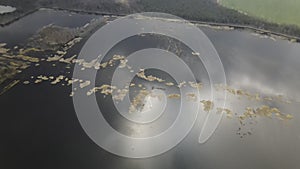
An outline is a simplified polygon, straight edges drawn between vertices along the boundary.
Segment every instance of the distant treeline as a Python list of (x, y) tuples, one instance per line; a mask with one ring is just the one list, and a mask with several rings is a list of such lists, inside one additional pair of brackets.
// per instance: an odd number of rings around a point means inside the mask
[(67, 9), (72, 9), (90, 11), (104, 12), (120, 14), (127, 14), (139, 12), (161, 12), (168, 13), (190, 20), (213, 22), (231, 24), (247, 25), (280, 33), (300, 37), (300, 28), (293, 25), (281, 25), (273, 23), (269, 23), (260, 19), (247, 16), (233, 10), (221, 6), (217, 4), (216, 0), (1, 0), (1, 4), (13, 6), (17, 8), (16, 12), (0, 16), (0, 23), (6, 22), (16, 17), (21, 16), (36, 8), (45, 7), (57, 7)]

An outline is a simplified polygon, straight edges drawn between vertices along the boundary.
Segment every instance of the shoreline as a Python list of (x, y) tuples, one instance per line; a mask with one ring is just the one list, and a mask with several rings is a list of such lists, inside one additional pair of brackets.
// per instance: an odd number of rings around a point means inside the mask
[[(254, 26), (235, 24), (230, 24), (213, 22), (209, 22), (193, 20), (186, 20), (194, 24), (202, 25), (204, 26), (206, 25), (216, 27), (229, 27), (234, 29), (243, 30), (249, 30), (253, 31), (262, 35), (266, 35), (271, 37), (278, 36), (284, 39), (294, 42), (300, 43), (300, 37), (290, 35), (277, 32), (260, 28), (254, 27)], [(0, 23), (0, 27), (4, 27), (9, 25), (27, 16), (40, 10), (47, 9), (51, 10), (64, 11), (77, 13), (82, 14), (86, 14), (97, 15), (113, 17), (122, 17), (130, 14), (126, 14), (118, 13), (119, 14), (105, 12), (89, 11), (83, 10), (69, 9), (54, 7), (44, 8), (46, 7), (40, 7), (42, 8), (37, 8), (28, 12), (23, 14), (23, 15), (16, 17), (15, 18), (4, 23)]]

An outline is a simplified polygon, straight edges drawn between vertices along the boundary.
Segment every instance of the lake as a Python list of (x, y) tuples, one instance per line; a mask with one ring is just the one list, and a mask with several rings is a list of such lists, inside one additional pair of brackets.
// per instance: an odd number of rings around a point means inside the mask
[[(288, 121), (282, 121), (275, 118), (259, 117), (243, 126), (246, 131), (251, 130), (252, 134), (242, 138), (236, 133), (240, 126), (239, 121), (229, 119), (224, 116), (219, 126), (212, 137), (204, 144), (198, 144), (199, 134), (206, 115), (204, 112), (200, 113), (194, 127), (191, 132), (178, 146), (159, 156), (143, 159), (127, 159), (109, 153), (99, 147), (89, 138), (80, 125), (74, 110), (72, 97), (68, 96), (72, 90), (71, 86), (61, 85), (52, 85), (46, 82), (38, 84), (25, 85), (20, 83), (7, 92), (0, 96), (1, 117), (0, 122), (1, 131), (0, 150), (1, 157), (0, 166), (4, 168), (26, 167), (24, 168), (70, 168), (74, 169), (91, 168), (101, 168), (162, 169), (171, 168), (176, 169), (189, 168), (218, 169), (280, 169), (284, 168), (293, 169), (299, 168), (300, 143), (300, 115), (299, 111), (300, 105), (300, 65), (300, 44), (292, 43), (287, 40), (274, 39), (257, 35), (250, 31), (236, 30), (222, 30), (199, 26), (212, 42), (219, 54), (225, 70), (228, 85), (236, 89), (245, 89), (255, 93), (259, 93), (263, 96), (273, 96), (282, 95), (292, 101), (291, 103), (263, 101), (258, 102), (238, 97), (229, 94), (227, 101), (228, 108), (238, 113), (242, 113), (247, 106), (255, 107), (264, 104), (279, 108), (284, 113), (292, 114), (293, 119)], [(72, 28), (83, 26), (92, 19), (100, 17), (95, 15), (80, 14), (44, 9), (27, 16), (5, 27), (0, 28), (0, 41), (5, 42), (11, 47), (23, 44), (42, 27), (51, 24)], [(71, 78), (73, 67), (67, 70), (65, 64), (59, 63), (55, 66), (44, 61), (39, 67), (31, 66), (16, 77), (22, 82), (40, 75), (64, 75)], [(156, 38), (149, 36), (142, 37), (138, 36), (121, 42), (111, 51), (111, 55), (116, 52), (126, 55), (133, 51), (146, 47), (156, 47), (160, 45)], [(107, 111), (106, 116), (120, 131), (129, 134), (133, 131), (127, 130), (130, 125), (118, 124), (112, 118), (118, 115), (109, 115), (116, 112)], [(196, 69), (201, 67), (197, 75), (201, 79), (207, 79), (207, 74), (200, 63), (189, 60), (186, 55), (186, 62)], [(72, 48), (67, 56), (77, 55), (87, 39), (86, 37)], [(108, 104), (104, 110), (111, 110)], [(98, 101), (102, 103), (101, 97)]]

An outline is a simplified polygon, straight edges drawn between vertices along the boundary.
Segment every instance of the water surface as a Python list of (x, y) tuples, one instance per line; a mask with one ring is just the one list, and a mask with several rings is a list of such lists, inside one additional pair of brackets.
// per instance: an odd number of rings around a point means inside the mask
[[(0, 125), (2, 136), (0, 143), (1, 159), (0, 166), (4, 168), (12, 167), (39, 168), (70, 168), (74, 169), (95, 168), (165, 169), (169, 168), (178, 169), (186, 168), (215, 169), (298, 169), (300, 153), (300, 122), (299, 103), (286, 104), (280, 103), (255, 103), (231, 97), (227, 99), (229, 108), (236, 112), (243, 112), (245, 106), (255, 106), (263, 104), (270, 104), (281, 109), (283, 113), (288, 113), (294, 116), (293, 120), (285, 122), (274, 119), (264, 118), (258, 118), (255, 125), (248, 126), (254, 133), (250, 136), (241, 139), (236, 133), (239, 123), (224, 117), (219, 127), (211, 139), (203, 145), (198, 143), (199, 133), (204, 120), (205, 114), (200, 114), (196, 124), (186, 139), (173, 149), (159, 156), (146, 159), (126, 159), (111, 154), (98, 147), (85, 133), (78, 122), (73, 106), (72, 99), (69, 95), (72, 88), (60, 85), (51, 85), (47, 82), (36, 85), (18, 85), (0, 97), (1, 116)], [(252, 32), (236, 30), (217, 30), (205, 27), (200, 27), (212, 42), (219, 54), (225, 69), (228, 84), (236, 88), (241, 88), (267, 95), (281, 94), (296, 101), (300, 101), (300, 56), (300, 44), (294, 43), (284, 40), (279, 40), (274, 41), (268, 38), (264, 39), (253, 35)], [(60, 26), (77, 27), (82, 25), (95, 16), (75, 14), (61, 11), (41, 10), (18, 21), (8, 26), (0, 28), (0, 40), (12, 45), (23, 43), (41, 27), (52, 23)], [(65, 74), (71, 78), (71, 70), (66, 70), (63, 64), (54, 67), (50, 64), (44, 64), (37, 68), (30, 68), (19, 77), (22, 80), (30, 79), (30, 75), (37, 76), (41, 74), (52, 75)], [(134, 37), (120, 44), (114, 52), (125, 52), (129, 49), (141, 48), (147, 45), (157, 45), (153, 39), (143, 40)], [(81, 42), (72, 49), (72, 53), (78, 53), (85, 42)], [(192, 66), (197, 67), (197, 63)]]

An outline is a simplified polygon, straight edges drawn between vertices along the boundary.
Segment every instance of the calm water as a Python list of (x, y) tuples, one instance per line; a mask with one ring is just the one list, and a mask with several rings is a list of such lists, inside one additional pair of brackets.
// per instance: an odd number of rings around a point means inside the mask
[(98, 18), (98, 16), (92, 15), (85, 15), (73, 13), (62, 11), (55, 11), (47, 9), (42, 9), (21, 19), (20, 20), (0, 29), (0, 42), (4, 41), (10, 46), (21, 44), (25, 43), (28, 39), (44, 26), (51, 24), (57, 25), (58, 26), (74, 28), (83, 26), (87, 23), (94, 18)]
[[(162, 155), (152, 158), (135, 160), (122, 158), (106, 152), (93, 143), (82, 129), (76, 117), (73, 106), (72, 99), (69, 95), (71, 88), (58, 85), (52, 86), (46, 82), (38, 85), (31, 85), (27, 86), (20, 84), (0, 97), (1, 116), (0, 129), (2, 138), (0, 142), (0, 166), (4, 168), (24, 167), (29, 168), (102, 168), (117, 169), (121, 168), (136, 169), (145, 168), (154, 169), (181, 168), (218, 169), (298, 169), (300, 154), (300, 123), (299, 103), (287, 104), (279, 104), (275, 103), (271, 106), (279, 107), (283, 113), (289, 113), (293, 115), (294, 119), (285, 123), (274, 119), (261, 118), (257, 119), (257, 124), (251, 126), (253, 135), (241, 139), (236, 133), (238, 122), (224, 118), (212, 138), (206, 144), (199, 144), (198, 139), (201, 125), (205, 117), (201, 114), (193, 130), (186, 139), (175, 148)], [(274, 94), (282, 94), (294, 100), (300, 100), (300, 56), (300, 45), (283, 40), (274, 41), (270, 39), (263, 39), (253, 35), (249, 32), (236, 30), (231, 31), (217, 30), (201, 27), (204, 32), (210, 39), (219, 53), (227, 76), (228, 84), (237, 88), (241, 88), (267, 95)], [(62, 26), (77, 27), (83, 25), (96, 16), (73, 14), (48, 10), (43, 10), (28, 16), (6, 27), (0, 29), (0, 41), (8, 42), (9, 46), (22, 43), (43, 26), (51, 23)], [(32, 75), (49, 74), (60, 74), (66, 71), (63, 66), (52, 67), (48, 65), (42, 65), (38, 68), (31, 68), (23, 73), (20, 78), (27, 79)], [(125, 44), (130, 44), (129, 48), (140, 49), (146, 44), (156, 46), (151, 38), (143, 40), (144, 44), (137, 43), (134, 38), (120, 44), (115, 50), (119, 52), (128, 52)], [(228, 99), (229, 108), (239, 112), (243, 111), (243, 106), (255, 106), (246, 101), (241, 104), (240, 100), (233, 98)], [(73, 49), (72, 53), (78, 53), (83, 43), (80, 43)]]

